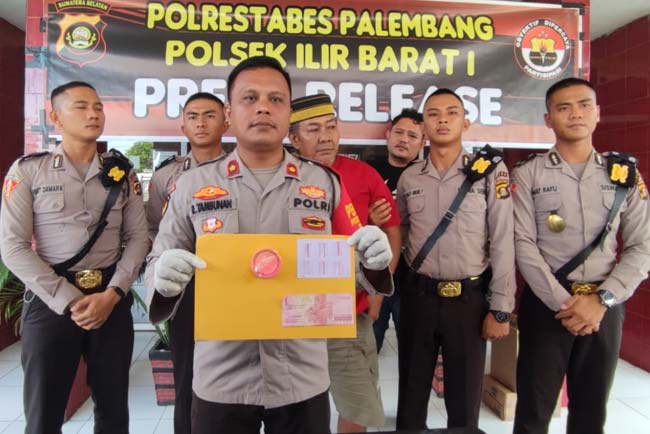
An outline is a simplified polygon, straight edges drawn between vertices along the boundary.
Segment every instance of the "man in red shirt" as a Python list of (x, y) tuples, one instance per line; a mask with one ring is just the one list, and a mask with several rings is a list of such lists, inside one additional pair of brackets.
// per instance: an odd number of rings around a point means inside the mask
[[(367, 225), (369, 210), (372, 204), (382, 199), (390, 203), (392, 210), (389, 218), (381, 227), (388, 236), (394, 259), (389, 268), (394, 271), (400, 254), (401, 238), (397, 209), (391, 193), (378, 172), (366, 163), (338, 155), (340, 135), (332, 101), (327, 95), (319, 94), (295, 99), (292, 103), (292, 112), (289, 136), (292, 144), (302, 156), (329, 166), (338, 172), (350, 196), (362, 224)], [(359, 292), (357, 298), (357, 338), (330, 340), (328, 346), (331, 390), (339, 415), (337, 432), (344, 433), (365, 431), (367, 426), (380, 427), (384, 424), (383, 408), (378, 383), (378, 368), (376, 344), (372, 324), (378, 316), (382, 301), (380, 296), (368, 297), (365, 292)]]

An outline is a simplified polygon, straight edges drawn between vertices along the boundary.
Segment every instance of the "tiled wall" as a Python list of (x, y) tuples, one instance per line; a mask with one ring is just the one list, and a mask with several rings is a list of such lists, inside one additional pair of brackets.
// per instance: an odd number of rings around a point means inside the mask
[(0, 179), (4, 179), (4, 175), (13, 161), (23, 153), (24, 131), (23, 113), (24, 105), (24, 43), (25, 33), (0, 17), (0, 101), (3, 101), (0, 105)]
[[(639, 160), (638, 166), (647, 183), (650, 179), (650, 16), (646, 16), (592, 42), (591, 59), (591, 80), (596, 85), (601, 109), (601, 121), (595, 136), (595, 145), (600, 151), (615, 150), (634, 154)], [(646, 279), (627, 303), (621, 354), (624, 359), (650, 372), (650, 282)]]

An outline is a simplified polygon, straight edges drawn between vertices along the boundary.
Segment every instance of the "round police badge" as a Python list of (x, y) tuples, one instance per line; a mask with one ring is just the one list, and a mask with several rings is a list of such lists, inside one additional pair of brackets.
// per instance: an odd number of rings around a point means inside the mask
[(553, 80), (562, 74), (569, 64), (571, 57), (572, 43), (565, 30), (556, 23), (548, 19), (537, 19), (530, 22), (521, 29), (515, 40), (514, 48), (516, 60), (519, 66), (527, 75), (540, 80)]

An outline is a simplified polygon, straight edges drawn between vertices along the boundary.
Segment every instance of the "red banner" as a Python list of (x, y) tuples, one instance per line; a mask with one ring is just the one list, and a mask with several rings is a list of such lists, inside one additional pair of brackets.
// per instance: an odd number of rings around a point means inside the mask
[[(508, 2), (404, 1), (261, 1), (249, 5), (235, 2), (104, 0), (47, 0), (47, 9), (41, 12), (45, 25), (44, 49), (36, 56), (28, 49), (28, 97), (45, 107), (48, 93), (55, 87), (72, 80), (84, 80), (94, 85), (105, 103), (107, 118), (104, 138), (139, 137), (161, 141), (184, 140), (179, 128), (181, 108), (188, 96), (197, 91), (210, 91), (225, 100), (227, 75), (238, 62), (250, 56), (263, 54), (277, 57), (291, 74), (294, 97), (323, 91), (333, 98), (339, 119), (343, 144), (383, 144), (386, 123), (404, 108), (421, 108), (425, 97), (439, 87), (453, 88), (464, 100), (472, 126), (463, 138), (469, 143), (489, 143), (502, 147), (545, 147), (553, 141), (551, 132), (543, 125), (544, 93), (551, 83), (567, 76), (582, 76), (586, 57), (579, 37), (583, 18), (579, 9), (559, 6)], [(48, 134), (41, 112), (26, 112), (28, 139), (37, 151)], [(28, 43), (39, 38), (28, 18)]]

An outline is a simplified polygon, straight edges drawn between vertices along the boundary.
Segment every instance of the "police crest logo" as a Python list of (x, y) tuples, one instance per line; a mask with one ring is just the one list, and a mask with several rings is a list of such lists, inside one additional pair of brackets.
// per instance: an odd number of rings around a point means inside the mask
[(326, 199), (326, 194), (325, 190), (313, 185), (308, 185), (310, 186), (305, 186), (299, 187), (299, 192), (300, 194), (312, 199)]
[(315, 216), (309, 216), (302, 219), (302, 227), (308, 229), (314, 230), (321, 231), (325, 230), (326, 226), (325, 220), (319, 217)]
[(546, 19), (537, 19), (530, 22), (523, 27), (515, 39), (514, 49), (515, 53), (515, 58), (519, 67), (530, 77), (541, 80), (551, 80), (560, 76), (567, 67), (571, 58), (571, 42), (565, 30), (552, 20)]
[(205, 220), (202, 225), (202, 229), (204, 233), (213, 233), (215, 232), (223, 227), (223, 221), (217, 218), (208, 218), (210, 219)]
[[(57, 22), (59, 33), (55, 46), (57, 55), (66, 62), (78, 65), (80, 67), (99, 61), (106, 54), (106, 42), (103, 37), (107, 25), (100, 14), (105, 14), (110, 10), (110, 5), (104, 2), (96, 0), (80, 0), (70, 1), (62, 0), (55, 3), (57, 11), (65, 11), (62, 18)], [(70, 9), (75, 10), (79, 8), (96, 10), (99, 14), (72, 13)]]
[(211, 186), (206, 186), (202, 188), (193, 194), (193, 198), (204, 200), (211, 200), (219, 198), (228, 195), (228, 191), (218, 186), (209, 185)]

